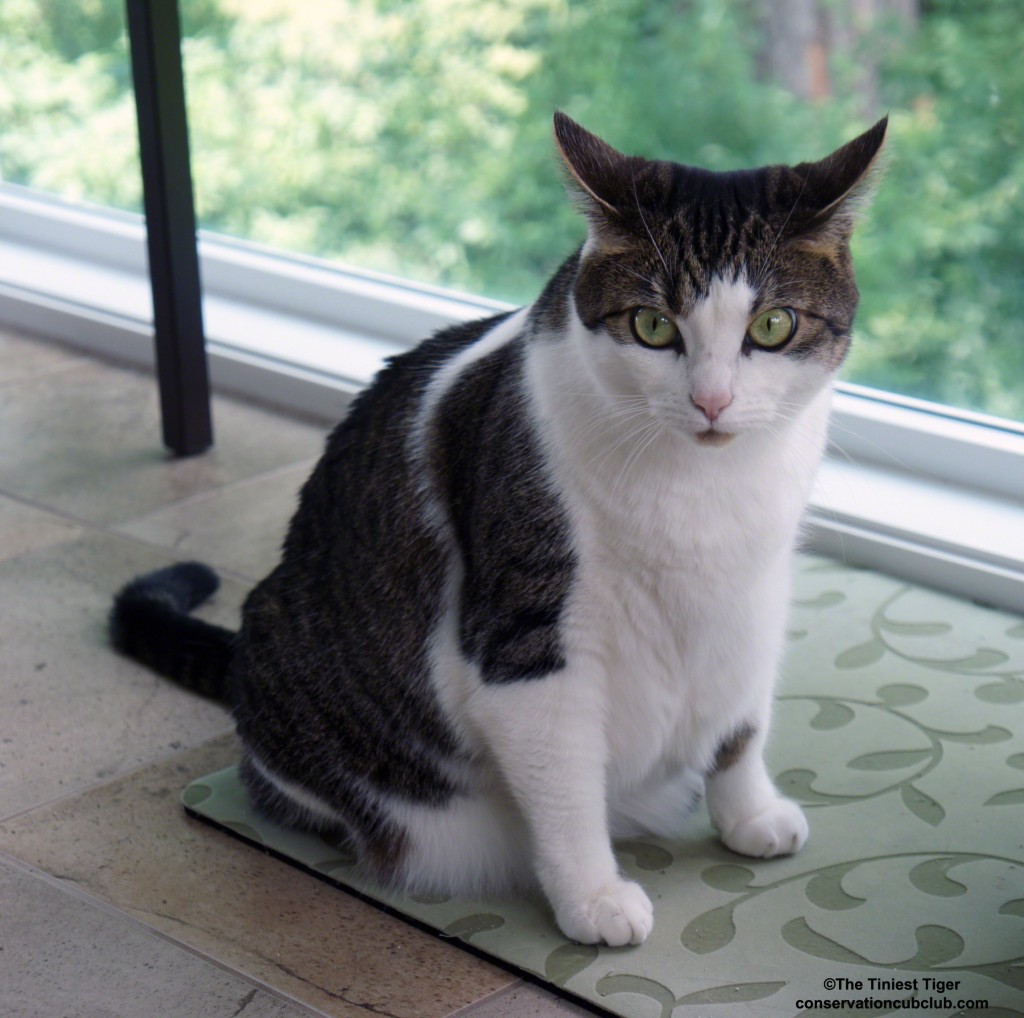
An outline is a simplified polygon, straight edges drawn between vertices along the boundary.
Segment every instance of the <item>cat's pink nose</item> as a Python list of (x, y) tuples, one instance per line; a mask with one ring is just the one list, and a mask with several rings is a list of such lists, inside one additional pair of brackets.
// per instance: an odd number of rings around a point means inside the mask
[(700, 409), (711, 423), (715, 422), (721, 413), (732, 401), (732, 393), (726, 390), (703, 393), (699, 391), (691, 396), (691, 401)]

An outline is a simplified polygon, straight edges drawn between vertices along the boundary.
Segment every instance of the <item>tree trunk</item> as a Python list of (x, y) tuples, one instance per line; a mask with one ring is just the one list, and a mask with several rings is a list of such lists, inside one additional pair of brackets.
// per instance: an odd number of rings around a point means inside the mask
[(918, 0), (773, 0), (766, 2), (748, 1), (760, 35), (757, 57), (759, 75), (810, 102), (821, 102), (855, 93), (857, 107), (864, 116), (875, 116), (879, 110), (879, 69), (886, 52), (894, 45), (903, 45), (916, 28), (919, 16)]

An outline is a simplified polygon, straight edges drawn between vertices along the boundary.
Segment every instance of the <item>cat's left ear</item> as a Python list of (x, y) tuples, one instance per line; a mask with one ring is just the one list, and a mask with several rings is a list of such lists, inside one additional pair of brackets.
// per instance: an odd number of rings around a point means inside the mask
[(793, 172), (803, 180), (800, 204), (806, 216), (798, 227), (801, 233), (823, 235), (836, 239), (848, 239), (860, 213), (864, 211), (872, 198), (880, 171), (882, 152), (888, 125), (888, 117), (884, 117), (866, 132), (841, 147), (821, 161), (793, 166)]

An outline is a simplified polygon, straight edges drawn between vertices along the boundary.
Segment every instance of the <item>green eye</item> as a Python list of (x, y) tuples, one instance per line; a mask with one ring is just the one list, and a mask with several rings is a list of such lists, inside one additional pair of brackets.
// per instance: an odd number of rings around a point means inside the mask
[(656, 348), (666, 348), (675, 343), (679, 335), (677, 327), (671, 319), (664, 314), (653, 309), (644, 307), (637, 307), (630, 315), (630, 327), (636, 339), (644, 345)]
[(786, 343), (792, 336), (796, 329), (797, 321), (796, 315), (790, 308), (774, 308), (759, 315), (750, 325), (747, 337), (754, 346), (764, 349), (777, 349)]

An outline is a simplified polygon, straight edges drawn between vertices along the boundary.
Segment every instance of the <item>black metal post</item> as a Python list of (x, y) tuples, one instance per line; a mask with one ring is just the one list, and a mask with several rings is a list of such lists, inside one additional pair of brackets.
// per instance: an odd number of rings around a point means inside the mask
[(205, 451), (213, 442), (208, 374), (204, 338), (195, 218), (189, 152), (177, 0), (126, 0), (139, 136), (151, 284), (153, 300), (157, 367), (164, 443), (176, 454), (184, 457)]

